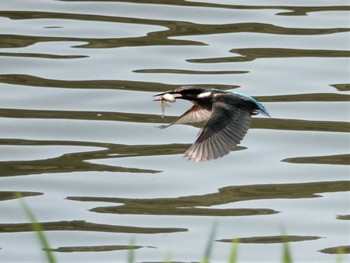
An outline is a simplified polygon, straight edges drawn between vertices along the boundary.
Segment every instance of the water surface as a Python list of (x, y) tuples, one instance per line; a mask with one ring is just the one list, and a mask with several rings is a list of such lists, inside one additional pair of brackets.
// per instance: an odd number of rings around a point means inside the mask
[[(121, 1), (93, 1), (13, 0), (0, 3), (0, 89), (1, 93), (0, 106), (0, 256), (3, 262), (45, 262), (45, 258), (15, 195), (20, 191), (45, 231), (58, 262), (126, 262), (127, 249), (133, 238), (137, 262), (162, 262), (170, 252), (175, 262), (192, 262), (201, 260), (213, 223), (218, 223), (211, 262), (223, 262), (228, 258), (231, 238), (240, 238), (239, 253), (240, 262), (278, 262), (281, 253), (283, 228), (289, 240), (295, 262), (336, 262), (336, 247), (342, 247), (349, 254), (349, 145), (349, 86), (349, 7), (346, 1), (246, 1)], [(169, 123), (190, 107), (190, 103), (178, 101), (166, 110), (166, 116), (162, 119), (159, 104), (152, 101), (152, 94), (186, 84), (192, 84), (242, 92), (255, 97), (266, 106), (273, 118), (256, 117), (242, 143), (226, 157), (205, 163), (192, 163), (181, 156), (195, 139), (200, 125), (179, 125), (163, 130), (154, 127), (162, 123)]]

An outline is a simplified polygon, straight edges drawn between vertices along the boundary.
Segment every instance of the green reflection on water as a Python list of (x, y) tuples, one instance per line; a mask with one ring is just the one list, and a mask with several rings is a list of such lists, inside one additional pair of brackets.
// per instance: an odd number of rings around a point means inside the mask
[(281, 161), (292, 163), (298, 163), (317, 164), (340, 165), (349, 165), (350, 163), (350, 154), (339, 154), (339, 155), (319, 156), (303, 157), (299, 157), (287, 158)]
[(248, 237), (239, 237), (232, 239), (221, 239), (216, 241), (223, 242), (228, 242), (232, 244), (233, 240), (237, 239), (239, 243), (243, 243), (252, 244), (252, 243), (259, 244), (284, 243), (282, 242), (296, 242), (303, 241), (316, 240), (321, 238), (322, 237), (314, 236), (307, 236), (287, 235), (282, 235), (278, 236), (268, 236)]
[[(52, 79), (44, 78), (36, 76), (23, 74), (0, 74), (0, 83), (29, 86), (33, 87), (60, 88), (83, 89), (107, 89), (118, 90), (139, 91), (143, 91), (158, 92), (170, 90), (174, 89), (178, 87), (178, 85), (174, 85), (162, 83), (152, 82), (133, 81), (125, 80), (68, 80)], [(222, 85), (218, 84), (220, 85), (215, 85), (215, 87), (226, 90), (229, 89), (237, 88), (237, 85)], [(199, 85), (205, 87), (209, 85)]]
[(26, 175), (48, 173), (58, 173), (84, 171), (101, 171), (118, 172), (141, 173), (156, 173), (161, 172), (157, 170), (107, 165), (92, 163), (86, 161), (93, 160), (111, 158), (119, 158), (127, 156), (139, 156), (178, 153), (179, 151), (178, 147), (180, 147), (182, 153), (185, 148), (183, 145), (176, 146), (172, 145), (165, 146), (159, 154), (156, 149), (160, 146), (148, 145), (132, 145), (114, 144), (89, 142), (59, 141), (32, 140), (0, 139), (0, 145), (51, 146), (76, 146), (104, 148), (105, 149), (85, 152), (70, 153), (57, 157), (40, 160), (20, 161), (4, 161), (0, 162), (1, 167), (0, 172), (0, 176), (11, 176)]
[[(117, 225), (99, 224), (88, 222), (84, 220), (74, 220), (72, 221), (43, 222), (38, 222), (41, 226), (44, 231), (90, 231), (99, 232), (122, 233), (130, 233), (151, 234), (166, 233), (183, 232), (188, 230), (185, 228), (179, 228), (145, 227), (140, 227)], [(18, 223), (16, 224), (0, 224), (0, 232), (25, 232), (32, 231), (31, 223)]]
[[(133, 249), (131, 250), (137, 249), (144, 248), (144, 246), (140, 246), (120, 245), (101, 245), (99, 246), (80, 246), (62, 247), (54, 248), (50, 249), (50, 251), (57, 252), (66, 252), (64, 253), (71, 252), (104, 252), (109, 251), (124, 250), (128, 250)], [(150, 246), (146, 246), (147, 248), (151, 248)]]
[(344, 245), (346, 246), (340, 246), (327, 248), (319, 250), (321, 253), (332, 254), (350, 254), (350, 246)]
[(8, 200), (17, 199), (19, 195), (23, 197), (27, 197), (34, 196), (42, 195), (44, 193), (36, 192), (28, 192), (10, 191), (0, 191), (0, 201), (4, 201)]
[[(130, 214), (176, 215), (187, 215), (196, 216), (200, 215), (211, 216), (233, 216), (273, 214), (278, 212), (268, 208), (248, 209), (217, 209), (210, 206), (212, 206), (250, 200), (309, 198), (321, 197), (320, 193), (325, 193), (346, 191), (350, 191), (350, 183), (347, 181), (335, 181), (331, 182), (300, 183), (288, 184), (251, 185), (243, 186), (229, 186), (218, 189), (218, 193), (212, 193), (201, 195), (170, 198), (141, 199), (100, 197), (78, 197), (80, 196), (67, 197), (71, 200), (94, 202), (108, 202), (122, 204), (117, 206), (99, 207), (93, 208), (91, 211), (105, 213)], [(204, 205), (211, 208), (202, 208)]]
[[(127, 46), (145, 46), (150, 45), (154, 46), (179, 45), (204, 45), (206, 44), (198, 41), (177, 39), (171, 38), (178, 36), (218, 34), (248, 32), (270, 34), (297, 35), (312, 35), (329, 34), (349, 31), (349, 28), (287, 28), (265, 23), (241, 23), (223, 24), (219, 25), (215, 24), (202, 24), (180, 21), (161, 20), (111, 16), (101, 15), (70, 13), (64, 13), (28, 11), (17, 11), (0, 11), (0, 16), (12, 19), (69, 19), (83, 21), (92, 21), (122, 23), (127, 23), (158, 26), (166, 29), (148, 33), (146, 36), (121, 38), (102, 38), (68, 37), (36, 36), (3, 34), (0, 41), (0, 47), (4, 48), (13, 47), (23, 47), (35, 44), (35, 43), (51, 41), (64, 41), (83, 42), (79, 47), (94, 48), (111, 48)], [(273, 9), (288, 10), (285, 12), (280, 12), (279, 15), (305, 15), (309, 12), (322, 11), (344, 11), (350, 8), (346, 6), (299, 7), (287, 6), (255, 6), (233, 5), (219, 5), (205, 4), (206, 7), (214, 7), (238, 9)], [(181, 2), (177, 1), (173, 4), (180, 5), (188, 5), (188, 2)], [(203, 6), (202, 2), (199, 6)]]
[[(350, 57), (350, 51), (344, 50), (327, 50), (305, 49), (296, 49), (274, 48), (243, 48), (241, 49), (233, 49), (229, 52), (236, 54), (233, 56), (228, 57), (208, 58), (192, 59), (188, 59), (189, 62), (198, 63), (218, 63), (239, 62), (243, 62), (252, 61), (256, 59), (267, 58), (288, 58), (311, 57), (324, 57), (322, 58), (331, 57)], [(239, 54), (240, 56), (235, 55)]]

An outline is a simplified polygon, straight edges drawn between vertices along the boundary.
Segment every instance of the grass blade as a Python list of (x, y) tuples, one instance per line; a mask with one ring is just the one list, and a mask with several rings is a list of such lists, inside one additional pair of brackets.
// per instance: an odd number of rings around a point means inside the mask
[(292, 258), (289, 245), (288, 240), (288, 239), (284, 234), (284, 237), (282, 241), (283, 243), (283, 250), (282, 259), (282, 263), (292, 263)]
[(214, 240), (216, 232), (217, 225), (214, 223), (208, 240), (204, 255), (201, 261), (201, 263), (209, 263), (211, 255), (212, 247), (213, 249)]
[(166, 258), (164, 262), (165, 263), (170, 263), (173, 261), (171, 260), (172, 256), (170, 252), (168, 254), (167, 252)]
[(52, 252), (50, 249), (49, 244), (46, 238), (43, 230), (41, 226), (37, 221), (34, 215), (28, 206), (25, 202), (20, 193), (16, 193), (16, 196), (19, 200), (23, 209), (31, 224), (32, 229), (36, 233), (40, 243), (43, 248), (45, 252), (45, 254), (49, 263), (56, 263), (56, 261)]
[(238, 238), (234, 238), (232, 241), (232, 246), (229, 258), (228, 263), (238, 263), (238, 246), (239, 240)]
[(292, 263), (291, 251), (290, 253), (290, 251), (288, 242), (284, 242), (283, 247), (283, 251), (282, 262), (285, 263)]
[(344, 251), (343, 247), (338, 247), (337, 252), (337, 258), (336, 262), (339, 263), (343, 263), (343, 257)]
[(134, 248), (135, 242), (134, 238), (132, 238), (130, 243), (130, 247), (128, 251), (127, 260), (128, 263), (134, 263), (135, 261)]

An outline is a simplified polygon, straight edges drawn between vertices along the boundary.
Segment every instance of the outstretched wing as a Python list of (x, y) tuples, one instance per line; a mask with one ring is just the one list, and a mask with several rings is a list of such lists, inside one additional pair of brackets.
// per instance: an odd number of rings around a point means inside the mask
[(162, 129), (165, 128), (166, 128), (174, 124), (194, 123), (208, 120), (211, 114), (211, 111), (202, 108), (197, 105), (193, 105), (192, 107), (183, 114), (175, 121), (171, 123), (170, 124), (157, 126), (157, 127)]
[(201, 130), (197, 139), (193, 145), (187, 150), (185, 154), (190, 160), (199, 161), (212, 160), (223, 156), (229, 153), (243, 138), (246, 134), (249, 128), (251, 119), (251, 114), (247, 111), (238, 107), (239, 99), (233, 96), (225, 97), (218, 95), (214, 100), (212, 115)]

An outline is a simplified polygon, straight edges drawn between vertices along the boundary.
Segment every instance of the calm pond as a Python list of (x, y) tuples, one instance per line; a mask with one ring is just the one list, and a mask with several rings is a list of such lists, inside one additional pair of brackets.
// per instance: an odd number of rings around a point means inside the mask
[[(239, 238), (239, 262), (281, 262), (283, 234), (288, 238), (294, 262), (336, 262), (338, 247), (350, 254), (350, 198), (349, 157), (350, 25), (348, 0), (275, 1), (173, 0), (116, 1), (62, 0), (2, 0), (0, 4), (0, 212), (0, 262), (47, 262), (45, 256), (16, 195), (20, 192), (42, 226), (58, 262), (127, 262), (128, 247), (133, 243), (137, 262), (162, 262), (167, 258), (177, 262), (197, 262), (201, 260), (212, 228), (216, 226), (211, 262), (226, 262), (229, 256), (232, 239)], [(246, 138), (229, 155), (213, 161), (196, 163), (183, 158), (184, 152), (194, 141), (201, 125), (174, 125), (166, 129), (156, 129), (157, 125), (171, 123), (192, 105), (187, 101), (178, 101), (165, 110), (164, 119), (159, 103), (153, 101), (153, 94), (190, 84), (249, 94), (264, 104), (272, 117), (254, 116)], [(343, 258), (345, 263), (350, 257), (347, 253)]]

